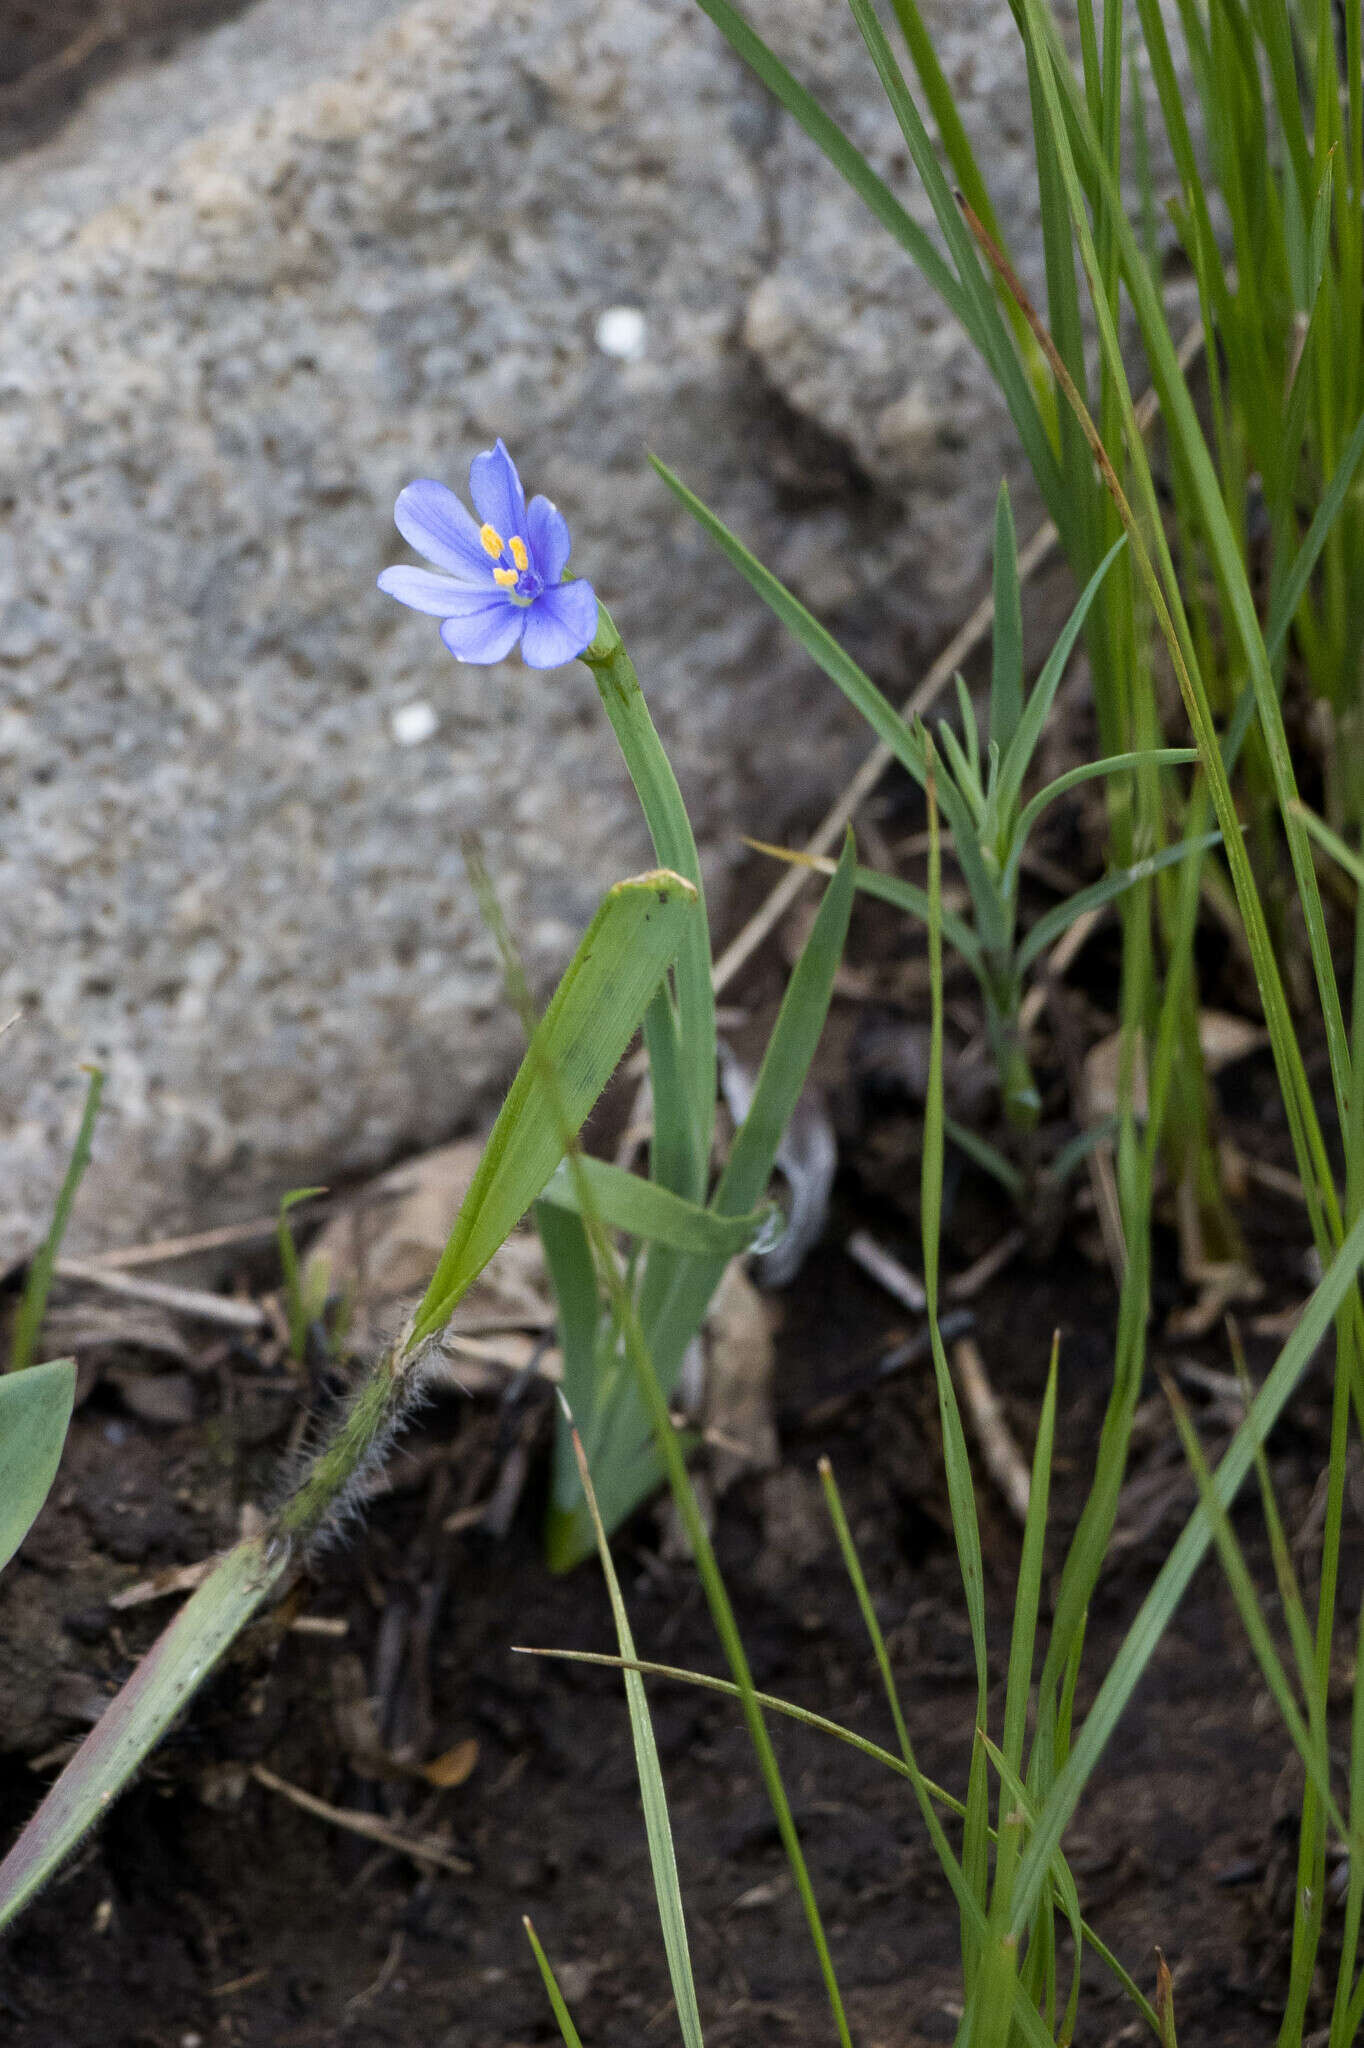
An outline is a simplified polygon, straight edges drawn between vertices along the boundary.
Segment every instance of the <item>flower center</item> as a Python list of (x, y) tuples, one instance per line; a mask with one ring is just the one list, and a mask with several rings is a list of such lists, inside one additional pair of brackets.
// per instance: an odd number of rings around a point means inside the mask
[(494, 581), (507, 592), (513, 603), (523, 607), (533, 603), (543, 590), (543, 579), (531, 564), (526, 542), (518, 534), (505, 541), (490, 523), (485, 523), (480, 530), (480, 539), (485, 551), (499, 565), (493, 570)]

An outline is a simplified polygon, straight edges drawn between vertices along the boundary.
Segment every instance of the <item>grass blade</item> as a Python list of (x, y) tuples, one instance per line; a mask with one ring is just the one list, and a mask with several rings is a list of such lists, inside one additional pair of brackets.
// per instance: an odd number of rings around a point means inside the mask
[(289, 1565), (290, 1549), (255, 1538), (239, 1544), (223, 1558), (153, 1645), (55, 1782), (0, 1867), (0, 1928), (11, 1920), (104, 1813), (148, 1751), (172, 1723), (194, 1691)]
[(76, 1371), (73, 1360), (65, 1359), (28, 1367), (21, 1373), (0, 1377), (0, 1571), (9, 1562), (39, 1513), (51, 1487), (61, 1459), (74, 1402)]
[(780, 103), (794, 117), (844, 179), (911, 257), (924, 277), (965, 326), (970, 324), (968, 301), (952, 271), (922, 227), (907, 212), (852, 142), (793, 75), (739, 12), (726, 0), (697, 0), (699, 4), (736, 52)]
[(565, 2048), (582, 2048), (581, 2040), (561, 1993), (550, 1963), (539, 1941), (530, 1918), (523, 1915), (523, 1924), (540, 1972)]
[[(690, 822), (670, 761), (656, 732), (631, 660), (607, 611), (600, 607), (597, 634), (581, 658), (591, 671), (643, 809), (660, 867), (682, 875), (696, 890), (700, 913), (684, 923), (674, 966), (677, 994), (677, 1056), (686, 1100), (691, 1145), (687, 1176), (674, 1190), (697, 1201), (705, 1196), (717, 1089), (715, 1012), (708, 922), (700, 864)], [(660, 1075), (656, 1080), (656, 1114), (666, 1112), (666, 1090)]]
[[(1201, 1504), (1192, 1514), (1143, 1603), (1038, 1814), (1036, 1829), (1023, 1858), (1015, 1894), (1014, 1930), (1020, 1937), (1028, 1924), (1067, 1823), (1094, 1768), (1193, 1575), (1215, 1537), (1210, 1511)], [(1228, 1509), (1254, 1464), (1255, 1454), (1292, 1396), (1355, 1282), (1364, 1253), (1364, 1214), (1350, 1230), (1228, 1448), (1212, 1479), (1213, 1495), (1224, 1511)]]
[[(638, 1671), (627, 1667), (623, 1672), (656, 1897), (681, 2034), (686, 2048), (704, 2048), (692, 1972), (686, 1926), (666, 1796), (643, 1680)], [(632, 1634), (580, 1438), (572, 1432), (580, 1480), (591, 1518), (607, 1587), (623, 1666), (632, 1665), (636, 1655)]]
[[(772, 1204), (736, 1216), (720, 1215), (682, 1199), (663, 1186), (605, 1162), (584, 1156), (580, 1162), (581, 1180), (603, 1225), (697, 1256), (727, 1260), (751, 1250), (773, 1221)], [(577, 1212), (582, 1195), (576, 1176), (561, 1164), (539, 1197), (543, 1203)]]
[(443, 1326), (463, 1293), (544, 1188), (564, 1152), (563, 1130), (549, 1098), (545, 1075), (557, 1074), (560, 1103), (569, 1135), (580, 1128), (615, 1069), (685, 934), (688, 919), (702, 918), (697, 891), (687, 879), (664, 869), (620, 883), (610, 890), (554, 994), (502, 1106), (436, 1272), (418, 1310), (407, 1346), (409, 1351)]
[(78, 1134), (54, 1211), (47, 1237), (31, 1262), (13, 1332), (9, 1370), (18, 1371), (30, 1367), (35, 1352), (55, 1266), (81, 1180), (90, 1161), (93, 1134), (100, 1107), (104, 1077), (99, 1067), (86, 1068), (89, 1076), (86, 1098)]

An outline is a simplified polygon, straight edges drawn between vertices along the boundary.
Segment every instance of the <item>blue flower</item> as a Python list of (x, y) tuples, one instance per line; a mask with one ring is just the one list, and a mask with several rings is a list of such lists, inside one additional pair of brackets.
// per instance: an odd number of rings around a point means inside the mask
[(481, 527), (450, 489), (428, 478), (406, 485), (396, 501), (395, 521), (405, 540), (436, 569), (392, 566), (379, 575), (378, 588), (410, 608), (442, 619), (441, 636), (448, 650), (460, 661), (487, 665), (503, 659), (520, 640), (525, 663), (537, 669), (555, 668), (578, 656), (595, 636), (599, 604), (589, 583), (561, 580), (571, 544), (567, 521), (547, 498), (538, 495), (528, 504), (515, 466), (500, 437), (493, 449), (475, 456), (470, 471), (470, 493)]

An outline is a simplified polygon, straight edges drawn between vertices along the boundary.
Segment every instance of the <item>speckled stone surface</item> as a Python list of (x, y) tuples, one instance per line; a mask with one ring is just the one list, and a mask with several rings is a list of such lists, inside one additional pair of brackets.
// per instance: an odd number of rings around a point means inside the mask
[[(852, 717), (670, 501), (643, 461), (650, 444), (677, 466), (899, 694), (974, 596), (988, 551), (988, 511), (1012, 436), (982, 372), (925, 288), (685, 0), (424, 0), (409, 6), (317, 0), (267, 0), (157, 69), (111, 82), (43, 149), (0, 168), (0, 602), (0, 1016), (21, 1015), (0, 1042), (0, 1252), (22, 1251), (41, 1230), (79, 1110), (82, 1059), (108, 1067), (107, 1106), (76, 1235), (88, 1244), (230, 1213), (446, 1137), (488, 1111), (517, 1047), (457, 847), (475, 829), (538, 984), (548, 986), (606, 882), (645, 863), (645, 836), (585, 670), (463, 669), (446, 658), (434, 628), (376, 593), (376, 571), (405, 554), (390, 524), (396, 489), (418, 473), (463, 485), (469, 457), (497, 434), (571, 519), (575, 556), (624, 629), (709, 853), (719, 902), (739, 831), (771, 836), (830, 792), (860, 746)], [(1010, 228), (1035, 251), (1035, 199), (1024, 171), (1025, 88), (1004, 0), (939, 0), (950, 56), (997, 160)], [(840, 0), (764, 0), (755, 12), (906, 192), (902, 151)]]

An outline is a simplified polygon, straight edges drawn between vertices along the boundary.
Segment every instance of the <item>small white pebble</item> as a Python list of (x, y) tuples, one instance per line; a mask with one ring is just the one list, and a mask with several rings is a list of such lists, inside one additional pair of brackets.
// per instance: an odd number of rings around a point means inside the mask
[(390, 724), (394, 740), (401, 746), (417, 746), (432, 737), (438, 727), (438, 717), (432, 706), (424, 700), (417, 700), (395, 710), (391, 715)]
[(639, 308), (628, 306), (615, 306), (604, 310), (596, 321), (595, 338), (598, 348), (607, 355), (622, 361), (635, 362), (643, 358), (647, 349), (647, 326), (645, 316)]

